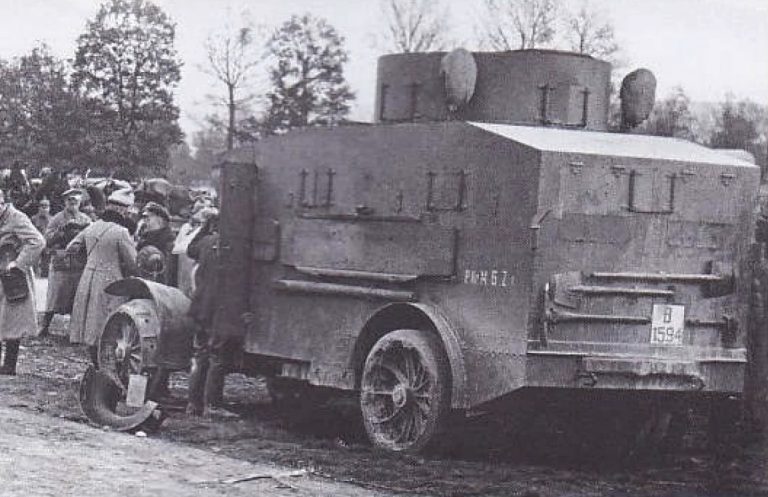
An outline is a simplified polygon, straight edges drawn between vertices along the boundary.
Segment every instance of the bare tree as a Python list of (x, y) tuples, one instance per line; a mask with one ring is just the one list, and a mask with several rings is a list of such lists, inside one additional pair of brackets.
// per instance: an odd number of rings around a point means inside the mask
[(234, 146), (234, 138), (236, 134), (236, 110), (245, 102), (253, 98), (253, 94), (238, 95), (239, 91), (243, 88), (248, 79), (264, 59), (265, 33), (263, 28), (255, 26), (250, 22), (246, 21), (240, 26), (233, 26), (229, 23), (221, 30), (210, 35), (204, 45), (209, 65), (204, 70), (226, 86), (226, 95), (224, 102), (228, 110), (227, 149), (231, 150)]
[(593, 6), (589, 0), (584, 0), (578, 10), (566, 14), (565, 21), (566, 38), (571, 50), (584, 54), (607, 60), (611, 60), (619, 48), (615, 40), (613, 25), (605, 17), (604, 13)]
[(445, 49), (448, 43), (446, 38), (448, 30), (448, 13), (447, 8), (441, 0), (381, 0), (381, 8), (386, 21), (384, 36), (387, 42), (388, 48), (396, 52), (410, 53)]
[(557, 16), (560, 5), (560, 0), (485, 0), (487, 17), (487, 26), (484, 34), (485, 40), (494, 50), (532, 49), (549, 43), (554, 39)]

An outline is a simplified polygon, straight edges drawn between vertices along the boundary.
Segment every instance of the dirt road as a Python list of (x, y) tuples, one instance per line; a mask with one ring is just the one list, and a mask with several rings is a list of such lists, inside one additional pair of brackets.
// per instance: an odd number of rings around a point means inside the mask
[[(0, 378), (0, 422), (8, 434), (0, 436), (0, 487), (0, 496), (76, 495), (93, 496), (111, 495), (156, 496), (189, 495), (328, 495), (418, 495), (446, 497), (630, 497), (699, 497), (768, 496), (768, 443), (758, 444), (732, 465), (715, 463), (691, 440), (682, 445), (670, 456), (634, 465), (619, 465), (593, 457), (580, 458), (576, 463), (536, 464), (524, 455), (526, 447), (516, 447), (492, 430), (450, 433), (462, 442), (454, 451), (415, 456), (382, 453), (371, 448), (351, 431), (348, 419), (338, 416), (334, 410), (312, 411), (309, 425), (288, 422), (285, 413), (273, 407), (262, 382), (239, 375), (229, 375), (225, 391), (226, 401), (239, 417), (213, 420), (187, 417), (182, 410), (168, 410), (169, 417), (158, 432), (146, 439), (111, 433), (88, 426), (77, 403), (78, 382), (88, 363), (83, 347), (69, 345), (60, 339), (27, 339), (23, 341), (17, 378)], [(222, 481), (277, 469), (307, 472), (314, 476), (281, 479), (297, 489), (277, 488), (281, 484), (272, 478), (225, 485)], [(185, 373), (174, 373), (171, 378), (172, 396), (183, 401), (186, 396), (187, 379)], [(725, 487), (712, 484), (721, 469), (726, 477)], [(81, 492), (76, 482), (89, 480), (93, 486), (88, 492)], [(57, 317), (53, 331), (63, 333), (67, 324)], [(154, 473), (145, 485), (142, 473)]]
[[(265, 464), (256, 464), (165, 441), (109, 432), (64, 420), (0, 406), (0, 424), (3, 428), (0, 440), (0, 494), (4, 497), (52, 496), (61, 497), (102, 497), (106, 495), (162, 497), (253, 496), (304, 496), (383, 497), (389, 494), (368, 490), (352, 485), (335, 482), (288, 468)], [(0, 403), (6, 403), (8, 396), (1, 396)]]

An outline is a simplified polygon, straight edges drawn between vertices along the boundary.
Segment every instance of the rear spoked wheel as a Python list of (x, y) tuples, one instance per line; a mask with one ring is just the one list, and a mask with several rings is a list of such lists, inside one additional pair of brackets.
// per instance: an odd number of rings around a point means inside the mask
[(437, 335), (426, 331), (405, 329), (394, 331), (384, 336), (373, 346), (365, 361), (361, 382), (360, 403), (364, 425), (370, 441), (377, 447), (393, 451), (417, 452), (436, 441), (436, 436), (445, 428), (450, 408), (450, 375), (444, 351)]

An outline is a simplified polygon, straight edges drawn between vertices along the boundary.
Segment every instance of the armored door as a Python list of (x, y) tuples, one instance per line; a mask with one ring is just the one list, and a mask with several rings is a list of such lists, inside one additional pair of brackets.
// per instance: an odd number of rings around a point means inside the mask
[(227, 162), (222, 165), (221, 200), (222, 209), (219, 228), (220, 230), (218, 296), (215, 323), (217, 333), (243, 339), (249, 320), (249, 288), (251, 273), (251, 244), (255, 213), (256, 177), (257, 168), (252, 162)]

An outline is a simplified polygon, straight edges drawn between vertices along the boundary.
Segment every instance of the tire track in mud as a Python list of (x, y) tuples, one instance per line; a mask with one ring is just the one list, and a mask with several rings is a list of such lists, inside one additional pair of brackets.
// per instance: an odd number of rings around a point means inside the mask
[[(291, 417), (271, 406), (262, 382), (232, 374), (227, 380), (226, 399), (241, 417), (229, 420), (210, 420), (188, 417), (174, 410), (159, 432), (150, 436), (170, 442), (169, 446), (194, 447), (206, 454), (282, 468), (303, 469), (339, 481), (390, 494), (400, 492), (439, 496), (477, 496), (581, 497), (597, 495), (635, 497), (725, 495), (767, 495), (768, 484), (755, 474), (767, 474), (763, 462), (767, 459), (757, 451), (749, 456), (749, 471), (743, 471), (725, 494), (710, 486), (710, 461), (697, 450), (680, 452), (672, 458), (638, 465), (609, 468), (601, 466), (601, 462), (535, 464), (520, 455), (525, 450), (502, 436), (503, 419), (480, 428), (472, 423), (458, 428), (462, 434), (458, 448), (416, 457), (378, 452), (365, 445), (354, 434), (347, 410), (332, 408), (309, 411), (308, 422), (290, 422)], [(13, 379), (0, 379), (0, 400), (4, 406), (15, 405), (26, 411), (43, 412), (51, 421), (50, 436), (53, 440), (66, 439), (69, 424), (54, 417), (83, 421), (77, 401), (77, 379), (84, 369), (85, 352), (80, 348), (49, 339), (24, 341), (19, 367), (20, 376)], [(174, 373), (171, 383), (172, 394), (180, 399), (186, 395), (186, 376)]]

